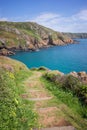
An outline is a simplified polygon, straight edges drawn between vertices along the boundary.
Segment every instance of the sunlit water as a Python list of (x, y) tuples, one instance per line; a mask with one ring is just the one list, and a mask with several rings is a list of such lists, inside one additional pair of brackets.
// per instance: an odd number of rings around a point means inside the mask
[(40, 51), (30, 52), (20, 52), (16, 53), (16, 55), (11, 56), (11, 57), (20, 61), (21, 61), (26, 64), (29, 68), (36, 67), (44, 66), (53, 70), (57, 70), (61, 71), (65, 73), (68, 73), (72, 71), (77, 71), (75, 72), (82, 71), (86, 71), (87, 73), (87, 39), (77, 39), (81, 42), (78, 44), (74, 44), (63, 46), (57, 46), (49, 48), (41, 49)]

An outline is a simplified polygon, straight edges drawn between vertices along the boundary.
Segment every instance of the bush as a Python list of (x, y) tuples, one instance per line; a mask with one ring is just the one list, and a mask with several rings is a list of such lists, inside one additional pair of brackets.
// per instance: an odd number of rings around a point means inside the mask
[(70, 75), (68, 76), (66, 76), (65, 80), (62, 85), (62, 88), (66, 90), (68, 90), (72, 92), (73, 92), (74, 96), (75, 95), (80, 99), (81, 103), (86, 105), (87, 103), (87, 85), (86, 85), (82, 83), (81, 83), (79, 79), (74, 77)]
[(81, 84), (81, 82), (79, 81), (80, 80), (76, 78), (71, 75), (67, 76), (65, 76), (65, 79), (62, 84), (62, 87), (67, 90), (71, 90), (73, 93), (76, 93), (76, 90), (77, 92)]
[(71, 75), (64, 75), (62, 76), (57, 74), (59, 73), (52, 72), (53, 71), (46, 73), (44, 76), (46, 79), (52, 82), (56, 85), (56, 87), (63, 89), (65, 91), (69, 92), (73, 94), (73, 96), (77, 96), (80, 101), (80, 102), (82, 106), (83, 108), (84, 106), (83, 116), (86, 117), (87, 117), (87, 113), (86, 115), (87, 111), (87, 85), (82, 83), (79, 79)]
[(51, 82), (58, 83), (59, 83), (59, 82), (61, 78), (61, 75), (57, 72), (59, 71), (48, 71), (50, 72), (46, 72), (44, 75), (44, 77), (51, 81)]

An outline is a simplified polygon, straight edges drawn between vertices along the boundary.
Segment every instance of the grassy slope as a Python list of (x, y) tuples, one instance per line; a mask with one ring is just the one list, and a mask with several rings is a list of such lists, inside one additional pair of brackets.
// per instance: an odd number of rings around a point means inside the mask
[(72, 38), (79, 38), (77, 39), (83, 38), (81, 39), (87, 38), (87, 33), (63, 33), (64, 35)]
[(49, 101), (48, 104), (52, 104), (53, 102), (57, 104), (55, 105), (58, 106), (62, 112), (61, 111), (61, 115), (62, 117), (64, 113), (65, 119), (66, 119), (78, 130), (86, 130), (87, 126), (87, 121), (86, 119), (81, 116), (83, 116), (82, 113), (84, 111), (80, 103), (81, 102), (79, 102), (77, 97), (73, 97), (73, 94), (71, 92), (67, 92), (59, 88), (54, 83), (50, 82), (47, 80), (43, 78), (41, 78), (41, 81), (43, 81), (45, 85), (46, 89), (47, 89), (52, 92), (52, 94), (56, 97), (56, 101), (55, 99), (54, 101), (50, 103)]
[(24, 93), (24, 88), (23, 81), (32, 74), (25, 65), (17, 61), (13, 60), (12, 60), (9, 58), (4, 57), (0, 57), (0, 90), (0, 129), (3, 130), (25, 130), (23, 129), (29, 130), (29, 128), (36, 126), (36, 116), (35, 112), (32, 111), (32, 102), (24, 100), (22, 100), (20, 95), (23, 93)]
[[(3, 38), (7, 41), (6, 42), (7, 47), (11, 47), (15, 46), (18, 47), (20, 43), (22, 46), (26, 45), (26, 43), (27, 39), (23, 36), (25, 35), (29, 37), (29, 38), (36, 39), (37, 39), (40, 43), (42, 39), (43, 42), (43, 38), (42, 38), (44, 35), (47, 36), (45, 35), (49, 36), (49, 34), (53, 34), (52, 35), (53, 40), (68, 40), (66, 39), (70, 40), (70, 38), (58, 32), (54, 31), (53, 30), (42, 26), (37, 24), (38, 23), (28, 22), (17, 22), (19, 23), (13, 22), (0, 22), (0, 38)], [(15, 31), (13, 30), (17, 29), (18, 33)]]
[[(56, 106), (60, 112), (61, 113), (57, 115), (59, 119), (62, 117), (63, 117), (69, 121), (73, 126), (77, 128), (77, 130), (86, 130), (87, 126), (87, 120), (84, 118), (83, 117), (82, 112), (83, 114), (83, 109), (80, 103), (77, 98), (78, 97), (73, 97), (73, 94), (70, 92), (66, 92), (66, 91), (59, 88), (53, 83), (42, 77), (40, 76), (45, 72), (43, 71), (33, 70), (34, 71), (28, 70), (28, 69), (25, 65), (20, 62), (13, 60), (9, 58), (0, 56), (0, 73), (3, 75), (0, 75), (0, 110), (1, 108), (0, 115), (0, 129), (3, 130), (13, 130), (11, 129), (18, 130), (22, 130), (26, 129), (27, 130), (30, 128), (34, 127), (38, 127), (37, 116), (37, 115), (33, 110), (34, 106), (34, 102), (29, 101), (22, 99), (20, 95), (27, 93), (25, 90), (29, 91), (28, 88), (31, 89), (30, 85), (34, 88), (43, 91), (42, 93), (48, 93), (56, 97), (50, 100), (41, 103), (41, 107), (52, 107)], [(27, 88), (26, 84), (28, 84), (29, 85)], [(37, 84), (36, 85), (36, 86), (33, 85)]]

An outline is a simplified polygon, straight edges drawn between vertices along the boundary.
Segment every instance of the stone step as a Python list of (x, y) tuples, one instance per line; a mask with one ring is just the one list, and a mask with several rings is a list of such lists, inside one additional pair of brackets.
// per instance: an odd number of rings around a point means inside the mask
[(29, 98), (40, 98), (51, 97), (51, 95), (45, 91), (32, 91), (30, 92), (29, 93)]
[(27, 92), (41, 92), (43, 90), (41, 90), (35, 89), (37, 90), (33, 89), (31, 89)]
[(57, 127), (47, 128), (35, 129), (33, 130), (77, 130), (72, 126), (64, 126), (62, 127)]
[(52, 99), (54, 97), (45, 97), (43, 98), (26, 98), (27, 100), (36, 101), (40, 101)]
[(52, 109), (50, 110), (56, 109), (57, 111), (57, 107), (48, 107), (44, 108), (40, 108), (37, 110), (42, 111), (47, 110)]

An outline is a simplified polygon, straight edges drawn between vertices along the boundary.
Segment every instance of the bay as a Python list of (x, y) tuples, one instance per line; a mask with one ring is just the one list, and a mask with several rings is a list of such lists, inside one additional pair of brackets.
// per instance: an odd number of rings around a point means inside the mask
[(77, 44), (71, 44), (63, 46), (56, 46), (48, 48), (40, 49), (39, 51), (29, 52), (17, 52), (16, 55), (10, 56), (11, 58), (16, 59), (23, 62), (25, 64), (30, 68), (44, 66), (50, 69), (54, 70), (58, 70), (64, 73), (68, 73), (72, 71), (76, 71), (77, 72), (82, 71), (86, 71), (87, 73), (87, 39), (76, 39), (81, 43)]

